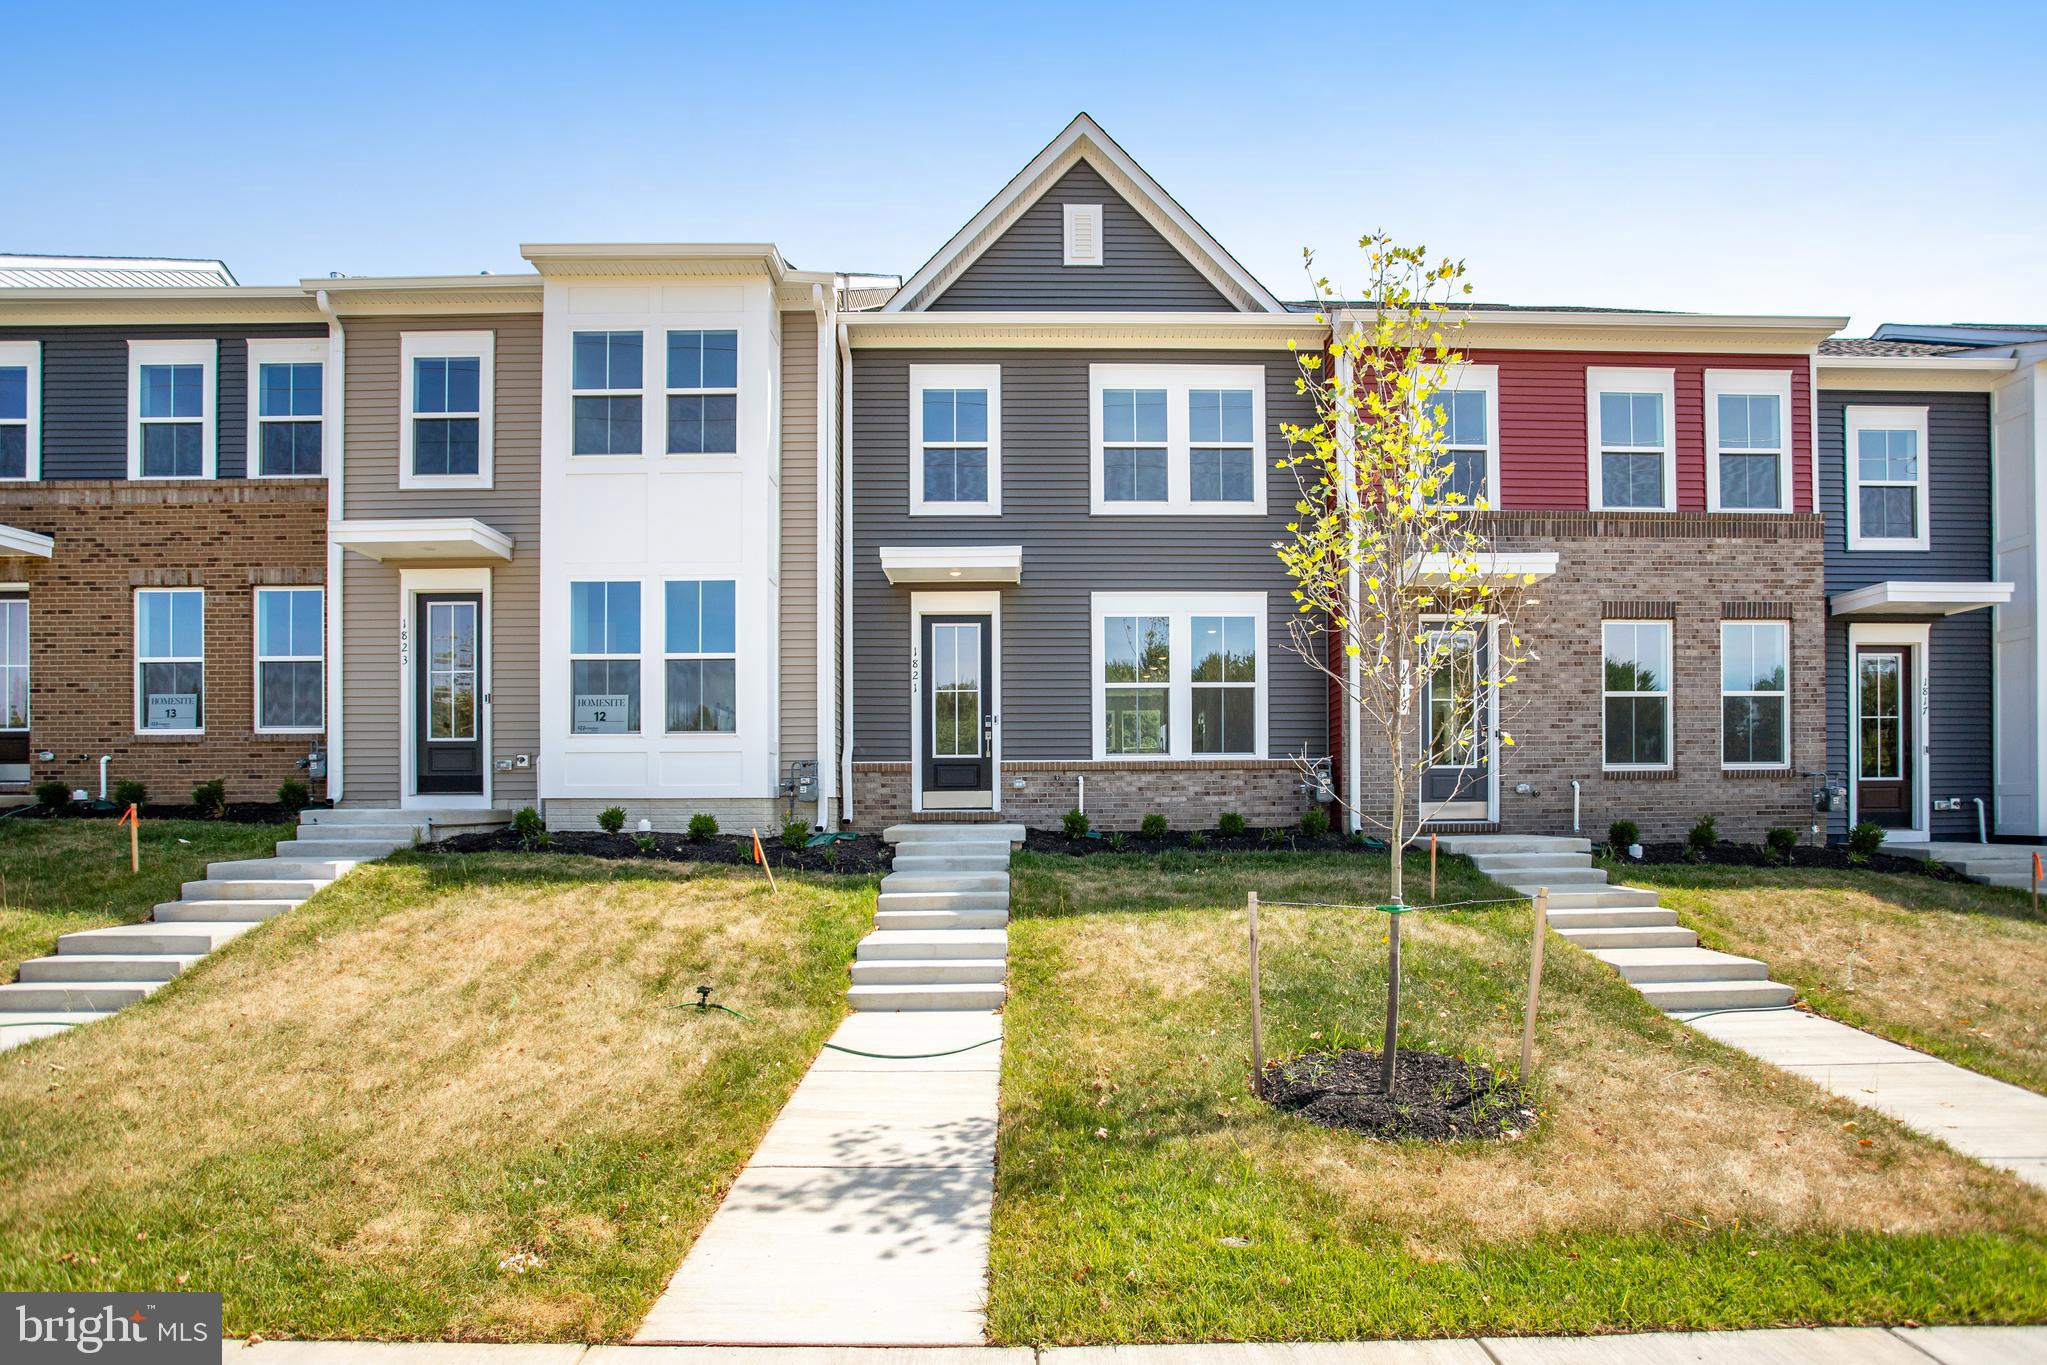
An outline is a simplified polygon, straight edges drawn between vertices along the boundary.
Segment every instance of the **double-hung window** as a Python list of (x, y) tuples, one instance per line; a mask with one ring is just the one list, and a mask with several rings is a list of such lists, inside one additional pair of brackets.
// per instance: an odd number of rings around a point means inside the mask
[(324, 637), (323, 590), (318, 588), (258, 588), (255, 593), (256, 631), (256, 730), (263, 732), (320, 731), (324, 723)]
[(1589, 450), (1593, 509), (1672, 510), (1675, 505), (1675, 468), (1672, 426), (1674, 407), (1674, 370), (1593, 368), (1587, 370)]
[(135, 725), (138, 731), (200, 732), (204, 727), (204, 614), (202, 589), (141, 589), (135, 593), (136, 685)]
[(1790, 429), (1791, 377), (1788, 371), (1749, 370), (1709, 371), (1704, 376), (1709, 511), (1790, 511), (1792, 463), (1787, 436)]
[(570, 587), (570, 615), (571, 729), (573, 734), (636, 734), (640, 731), (641, 633), (641, 585), (636, 581), (571, 582)]
[(1852, 550), (1926, 550), (1931, 546), (1928, 531), (1928, 410), (1923, 407), (1850, 407), (1844, 413), (1847, 485), (1846, 508), (1847, 549)]
[(212, 478), (214, 471), (216, 341), (129, 341), (129, 476), (136, 479)]
[(328, 345), (322, 341), (251, 341), (248, 345), (251, 380), (250, 443), (251, 473), (257, 477), (318, 477), (323, 471), (324, 356)]
[(402, 420), (400, 486), (410, 488), (487, 488), (491, 486), (494, 400), (494, 333), (421, 332), (401, 335), (401, 396)]
[(0, 341), (0, 481), (40, 478), (40, 424), (41, 412), (40, 343), (33, 341)]
[(1721, 625), (1722, 701), (1722, 763), (1727, 768), (1782, 768), (1788, 766), (1788, 623), (1780, 621), (1728, 621)]
[(736, 732), (736, 633), (735, 584), (732, 580), (669, 581), (665, 585), (664, 691), (667, 733), (732, 733)]
[(644, 371), (643, 334), (638, 331), (578, 331), (572, 338), (572, 410), (574, 455), (638, 455), (643, 454), (642, 425)]
[(728, 454), (737, 453), (737, 331), (728, 330), (669, 331), (666, 336), (667, 452), (673, 454)]
[(1096, 514), (1258, 514), (1265, 510), (1263, 369), (1257, 366), (1141, 365), (1102, 364), (1090, 367), (1091, 509)]
[(1498, 462), (1496, 423), (1498, 367), (1493, 365), (1460, 364), (1446, 367), (1444, 388), (1424, 400), (1429, 419), (1441, 433), (1442, 449), (1434, 501), (1452, 506), (1498, 506), (1494, 488)]
[(1149, 593), (1145, 594), (1096, 593), (1092, 599), (1095, 754), (1096, 758), (1195, 758), (1262, 755), (1265, 722), (1264, 601), (1262, 594)]
[(910, 366), (911, 476), (910, 512), (914, 515), (990, 515), (1000, 513), (1000, 367), (993, 365)]
[(1672, 624), (1667, 621), (1607, 621), (1603, 623), (1603, 763), (1609, 770), (1666, 769), (1671, 766), (1672, 738), (1671, 694)]

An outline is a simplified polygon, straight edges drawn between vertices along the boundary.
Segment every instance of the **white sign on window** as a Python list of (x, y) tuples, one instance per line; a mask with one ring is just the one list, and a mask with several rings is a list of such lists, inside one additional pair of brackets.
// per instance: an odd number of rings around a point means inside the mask
[(196, 728), (199, 711), (197, 693), (158, 693), (146, 695), (145, 703), (145, 728)]
[(629, 697), (625, 695), (604, 695), (576, 694), (573, 703), (573, 722), (576, 733), (624, 733), (628, 731)]

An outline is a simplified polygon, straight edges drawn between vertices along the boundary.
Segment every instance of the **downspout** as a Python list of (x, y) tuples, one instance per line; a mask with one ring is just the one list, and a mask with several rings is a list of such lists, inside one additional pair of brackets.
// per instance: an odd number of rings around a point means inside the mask
[(345, 332), (325, 288), (315, 291), (316, 302), (329, 327), (329, 356), (327, 373), (323, 380), (323, 404), (331, 424), (323, 443), (327, 446), (323, 467), (327, 479), (328, 527), (326, 563), (327, 661), (326, 734), (326, 796), (338, 804), (344, 793), (343, 762), (343, 684), (342, 617), (343, 613), (342, 550), (335, 535), (343, 518), (345, 430)]
[(817, 323), (816, 362), (816, 477), (815, 580), (817, 761), (819, 790), (816, 814), (817, 825), (826, 832), (836, 828), (834, 810), (839, 789), (836, 759), (837, 709), (834, 605), (837, 570), (833, 524), (835, 480), (834, 454), (835, 394), (832, 365), (835, 293), (829, 297), (821, 285), (813, 284), (811, 300)]
[(844, 323), (835, 326), (841, 380), (839, 397), (841, 530), (839, 547), (841, 571), (841, 637), (844, 663), (839, 677), (841, 712), (840, 756), (841, 823), (851, 824), (855, 817), (854, 787), (852, 782), (854, 735), (854, 648), (853, 535), (855, 511), (853, 495), (854, 446), (852, 438), (853, 386), (849, 331)]
[[(2002, 607), (1993, 605), (1990, 609), (1991, 665), (1989, 672), (1991, 740), (1991, 819), (2002, 830), (2001, 791), (2003, 726), (2001, 708)], [(2000, 571), (1999, 456), (1998, 427), (2003, 386), (1994, 384), (1990, 392), (1988, 444), (1989, 475), (1988, 486), (1989, 512), (1989, 578), (1996, 581)], [(1982, 825), (1982, 803), (1979, 799), (1979, 831)]]

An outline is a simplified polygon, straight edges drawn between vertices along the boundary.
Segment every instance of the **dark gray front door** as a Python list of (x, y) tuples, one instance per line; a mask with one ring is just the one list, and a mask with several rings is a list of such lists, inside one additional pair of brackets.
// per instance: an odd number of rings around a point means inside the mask
[(931, 809), (988, 809), (993, 801), (992, 618), (983, 614), (923, 617), (921, 688), (924, 806)]
[(415, 598), (414, 638), (418, 645), (415, 656), (416, 791), (420, 794), (480, 794), (484, 791), (481, 725), (481, 664), (483, 645), (480, 594), (422, 594)]
[(1889, 829), (1910, 829), (1915, 823), (1911, 720), (1911, 651), (1904, 646), (1859, 648), (1856, 663), (1856, 722), (1858, 727), (1857, 820), (1875, 823)]
[(1438, 636), (1449, 647), (1448, 657), (1434, 670), (1423, 690), (1420, 739), (1431, 762), (1422, 779), (1422, 797), (1426, 814), (1436, 818), (1489, 818), (1489, 785), (1485, 768), (1489, 718), (1480, 681), (1486, 666), (1486, 645), (1481, 633), (1455, 630)]

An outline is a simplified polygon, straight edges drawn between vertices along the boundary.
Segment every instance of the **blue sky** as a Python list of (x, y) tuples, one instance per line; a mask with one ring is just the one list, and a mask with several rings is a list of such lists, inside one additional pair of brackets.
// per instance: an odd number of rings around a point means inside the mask
[(1074, 114), (1085, 108), (1264, 282), (1287, 297), (1304, 292), (1299, 250), (1314, 244), (1341, 276), (1345, 245), (1376, 226), (1469, 260), (1478, 297), (1509, 302), (1852, 314), (1857, 331), (1887, 319), (2047, 321), (2047, 168), (2034, 107), (2047, 55), (2047, 17), (2008, 7), (1857, 5), (1299, 5), (768, 6), (507, 4), (200, 7), (122, 5), (16, 8), (4, 26), (18, 54), (0, 91), (0, 118), (14, 133), (0, 177), (0, 251), (222, 256), (248, 284), (315, 275), (516, 271), (521, 240), (773, 240), (802, 267), (909, 274)]

